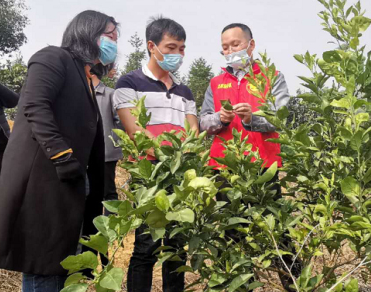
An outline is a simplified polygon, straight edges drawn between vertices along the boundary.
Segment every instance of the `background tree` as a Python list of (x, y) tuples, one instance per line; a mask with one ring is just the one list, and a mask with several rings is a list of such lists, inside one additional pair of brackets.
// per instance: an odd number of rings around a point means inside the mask
[(290, 114), (287, 119), (289, 125), (290, 123), (293, 129), (295, 129), (299, 127), (299, 126), (308, 122), (310, 123), (315, 121), (316, 116), (317, 117), (316, 113), (311, 110), (309, 105), (302, 100), (302, 99), (298, 97), (305, 93), (300, 89), (299, 88), (296, 93), (296, 96), (292, 96), (287, 106)]
[[(7, 87), (15, 92), (20, 93), (22, 87), (24, 83), (27, 73), (27, 67), (23, 60), (22, 55), (17, 55), (16, 59), (12, 61), (8, 59), (4, 65), (0, 65), (0, 82)], [(8, 119), (14, 120), (18, 108), (13, 108), (11, 109), (4, 109)]]
[(26, 7), (23, 0), (0, 0), (0, 55), (6, 54), (10, 53), (19, 49), (27, 40), (26, 36), (23, 31), (26, 26), (29, 22), (28, 17), (24, 13)]
[(207, 64), (206, 60), (202, 57), (195, 59), (191, 65), (188, 76), (188, 81), (187, 85), (191, 90), (194, 96), (198, 110), (202, 105), (203, 100), (205, 92), (206, 91), (211, 79), (214, 77), (214, 73), (212, 71), (212, 66)]
[(133, 36), (132, 35), (129, 41), (128, 41), (134, 49), (134, 52), (130, 53), (127, 57), (127, 59), (126, 63), (122, 72), (121, 72), (123, 75), (135, 70), (136, 70), (142, 67), (142, 61), (147, 60), (147, 55), (146, 57), (147, 52), (145, 48), (143, 48), (144, 42), (138, 35), (136, 32)]

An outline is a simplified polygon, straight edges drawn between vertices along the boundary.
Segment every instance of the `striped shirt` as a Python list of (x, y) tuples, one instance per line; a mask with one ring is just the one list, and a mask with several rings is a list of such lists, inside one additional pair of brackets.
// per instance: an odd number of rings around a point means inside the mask
[(147, 130), (151, 132), (155, 137), (164, 132), (184, 130), (184, 124), (186, 115), (192, 115), (197, 116), (196, 106), (194, 98), (190, 89), (179, 81), (175, 76), (170, 73), (173, 83), (172, 87), (168, 90), (165, 84), (154, 76), (147, 66), (131, 72), (121, 77), (116, 84), (116, 88), (113, 99), (114, 107), (117, 110), (124, 108), (134, 108), (133, 102), (138, 100), (146, 95), (145, 106), (148, 112), (151, 113), (151, 118), (147, 126)]

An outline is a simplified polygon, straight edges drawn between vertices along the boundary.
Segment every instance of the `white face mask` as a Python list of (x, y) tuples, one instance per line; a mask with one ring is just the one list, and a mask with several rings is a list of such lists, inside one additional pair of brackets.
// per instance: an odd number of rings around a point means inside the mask
[(241, 69), (243, 69), (252, 64), (252, 54), (250, 57), (247, 52), (249, 48), (251, 43), (251, 39), (247, 48), (227, 55), (225, 55), (227, 66), (231, 67), (236, 70)]

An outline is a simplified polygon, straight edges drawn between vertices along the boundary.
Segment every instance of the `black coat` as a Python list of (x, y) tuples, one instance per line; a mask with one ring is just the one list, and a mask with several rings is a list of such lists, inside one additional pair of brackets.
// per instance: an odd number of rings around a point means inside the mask
[[(83, 221), (84, 221), (83, 235), (97, 233), (92, 223), (93, 218), (102, 214), (102, 199), (104, 187), (104, 144), (103, 129), (98, 107), (89, 87), (82, 63), (71, 55), (67, 50), (57, 47), (47, 47), (36, 53), (30, 60), (28, 66), (28, 75), (20, 96), (19, 109), (8, 145), (5, 151), (0, 179), (0, 268), (42, 275), (63, 275), (67, 272), (60, 266), (60, 262), (70, 255), (75, 254)], [(78, 180), (63, 182), (59, 178), (51, 158), (55, 155), (69, 148), (73, 148), (73, 155), (81, 165), (82, 175)], [(86, 168), (91, 192), (86, 198), (85, 182)]]

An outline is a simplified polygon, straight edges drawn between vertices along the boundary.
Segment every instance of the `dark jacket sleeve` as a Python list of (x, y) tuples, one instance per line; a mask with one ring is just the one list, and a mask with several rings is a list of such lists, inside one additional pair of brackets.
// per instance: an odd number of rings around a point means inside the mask
[(211, 87), (211, 85), (209, 85), (205, 94), (205, 97), (202, 106), (201, 110), (200, 125), (200, 130), (202, 131), (206, 131), (210, 135), (216, 135), (226, 126), (221, 122), (220, 117), (220, 112), (215, 112), (215, 110), (213, 94)]
[(45, 154), (49, 159), (57, 154), (70, 148), (64, 140), (56, 123), (53, 110), (53, 104), (58, 97), (60, 91), (64, 83), (67, 72), (64, 63), (64, 58), (69, 57), (63, 49), (55, 47), (48, 47), (34, 54), (30, 60), (28, 66), (28, 75), (25, 87), (22, 93), (22, 103), (25, 115), (28, 121), (31, 125), (31, 129), (36, 139), (39, 143)]
[(19, 95), (0, 83), (0, 106), (8, 108), (13, 108), (17, 106), (19, 98)]

